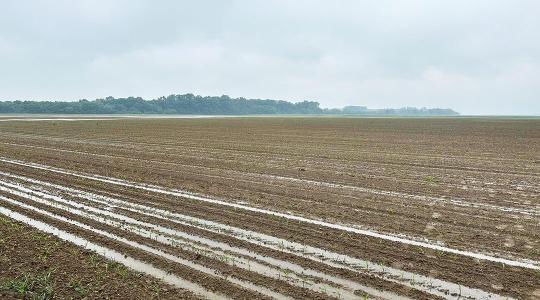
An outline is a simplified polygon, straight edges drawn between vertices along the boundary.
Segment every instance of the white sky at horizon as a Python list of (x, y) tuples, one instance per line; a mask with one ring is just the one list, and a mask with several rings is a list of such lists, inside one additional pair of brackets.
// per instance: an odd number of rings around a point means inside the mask
[(452, 108), (463, 114), (540, 115), (540, 0), (478, 0), (474, 1), (410, 0), (351, 1), (295, 0), (152, 1), (148, 0), (30, 0), (26, 1), (4, 0), (0, 2), (0, 100), (70, 100), (138, 96), (148, 99), (175, 94), (226, 95), (237, 97), (298, 101), (311, 100), (320, 102), (322, 107), (339, 107), (357, 105), (379, 108), (408, 106)]

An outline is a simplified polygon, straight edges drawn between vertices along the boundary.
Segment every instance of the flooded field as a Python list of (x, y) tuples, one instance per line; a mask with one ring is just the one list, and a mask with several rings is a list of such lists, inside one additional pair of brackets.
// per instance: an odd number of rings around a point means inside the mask
[[(104, 118), (16, 119), (7, 117), (0, 121), (0, 216), (52, 236), (162, 282), (165, 298), (258, 299), (534, 299), (540, 298), (540, 120), (443, 118), (422, 119), (290, 118)], [(8, 265), (16, 263), (5, 258), (1, 263)]]

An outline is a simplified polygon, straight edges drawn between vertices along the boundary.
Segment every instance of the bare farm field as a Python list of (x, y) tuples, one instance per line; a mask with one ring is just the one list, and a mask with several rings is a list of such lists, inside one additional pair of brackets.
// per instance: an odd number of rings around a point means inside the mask
[(168, 299), (192, 298), (231, 299), (540, 299), (540, 120), (492, 118), (342, 118), (277, 117), (145, 119), (131, 118), (96, 118), (57, 120), (5, 118), (0, 124), (0, 296), (5, 298)]

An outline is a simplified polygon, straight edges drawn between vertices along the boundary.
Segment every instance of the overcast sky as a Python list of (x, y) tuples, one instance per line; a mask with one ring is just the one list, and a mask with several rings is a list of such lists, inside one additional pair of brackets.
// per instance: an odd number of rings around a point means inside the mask
[(66, 0), (62, 1), (0, 0), (0, 99), (73, 100), (84, 98), (139, 96), (150, 98), (171, 94), (190, 93), (205, 95), (229, 95), (234, 97), (282, 99), (291, 101), (316, 100), (324, 107), (341, 107), (347, 105), (365, 105), (373, 108), (410, 106), (450, 107), (464, 114), (540, 114), (540, 1), (454, 0), (336, 1), (330, 0), (236, 1)]

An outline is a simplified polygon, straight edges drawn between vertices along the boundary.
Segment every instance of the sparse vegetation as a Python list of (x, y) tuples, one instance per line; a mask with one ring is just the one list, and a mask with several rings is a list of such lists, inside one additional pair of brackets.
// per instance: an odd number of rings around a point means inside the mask
[[(158, 280), (132, 271), (120, 264), (109, 261), (94, 253), (82, 249), (69, 243), (60, 241), (55, 237), (43, 233), (0, 215), (0, 299), (9, 298), (17, 298), (29, 300), (68, 299), (91, 299), (117, 298), (113, 295), (134, 295), (132, 299), (195, 299), (191, 294), (168, 287), (158, 295), (155, 294), (155, 287), (163, 288), (164, 284)], [(40, 273), (35, 270), (46, 269)], [(29, 261), (33, 257), (38, 259)]]
[(83, 298), (87, 296), (89, 292), (89, 290), (82, 284), (81, 279), (73, 279), (69, 282), (68, 286), (72, 288), (77, 294), (80, 298)]
[(429, 175), (427, 176), (425, 176), (424, 179), (426, 182), (433, 183), (439, 183), (440, 181), (440, 179), (438, 177)]
[(7, 279), (0, 283), (0, 290), (5, 291), (9, 291), (14, 293), (21, 298), (37, 300), (48, 300), (53, 298), (54, 294), (54, 290), (51, 277), (51, 272), (38, 275), (28, 274), (23, 274), (22, 276), (12, 279)]

